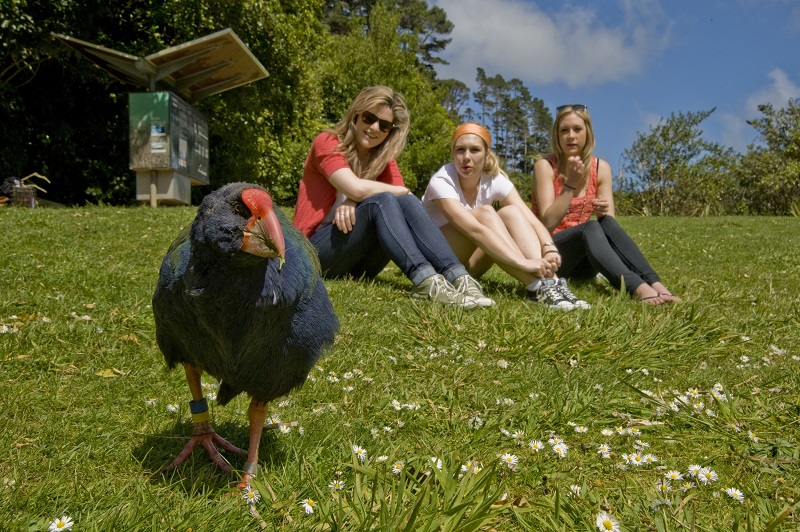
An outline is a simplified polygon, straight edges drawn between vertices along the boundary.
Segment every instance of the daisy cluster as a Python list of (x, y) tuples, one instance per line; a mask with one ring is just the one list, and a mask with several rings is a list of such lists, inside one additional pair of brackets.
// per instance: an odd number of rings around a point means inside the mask
[(0, 322), (0, 334), (18, 334), (23, 326), (29, 323), (50, 323), (51, 319), (38, 312), (34, 312), (36, 313), (17, 315), (8, 315), (3, 322)]

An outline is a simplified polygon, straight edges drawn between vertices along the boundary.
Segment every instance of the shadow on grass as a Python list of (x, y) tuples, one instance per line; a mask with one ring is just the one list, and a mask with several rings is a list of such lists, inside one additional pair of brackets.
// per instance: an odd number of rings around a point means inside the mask
[[(166, 431), (145, 436), (139, 445), (133, 448), (133, 456), (141, 464), (142, 472), (150, 476), (153, 483), (173, 484), (181, 487), (188, 493), (201, 493), (210, 490), (230, 488), (232, 482), (237, 482), (247, 456), (233, 453), (217, 448), (234, 470), (230, 473), (224, 472), (213, 463), (204, 447), (198, 445), (184, 463), (171, 471), (164, 473), (161, 470), (172, 462), (188, 441), (192, 431), (192, 424), (178, 421), (172, 428)], [(263, 430), (259, 451), (259, 462), (265, 469), (283, 463), (287, 457), (283, 446), (274, 430)], [(215, 431), (222, 437), (243, 450), (247, 450), (249, 439), (249, 429), (247, 423), (223, 422), (216, 424), (212, 423)]]

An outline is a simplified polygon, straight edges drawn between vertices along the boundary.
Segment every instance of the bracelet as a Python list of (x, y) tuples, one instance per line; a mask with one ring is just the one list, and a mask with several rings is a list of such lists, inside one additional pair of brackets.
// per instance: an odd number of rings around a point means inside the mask
[(559, 254), (559, 251), (557, 250), (551, 250), (547, 251), (543, 254), (545, 255), (553, 253)]
[(576, 187), (570, 186), (565, 182), (564, 181), (563, 186), (573, 191), (577, 190), (576, 189)]

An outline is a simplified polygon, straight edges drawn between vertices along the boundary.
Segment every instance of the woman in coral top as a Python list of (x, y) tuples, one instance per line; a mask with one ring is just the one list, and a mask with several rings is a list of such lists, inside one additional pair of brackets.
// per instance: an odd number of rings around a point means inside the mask
[(573, 104), (558, 107), (551, 134), (552, 154), (535, 162), (531, 199), (533, 211), (553, 234), (553, 239), (561, 255), (562, 262), (558, 274), (565, 277), (590, 278), (599, 272), (617, 289), (624, 285), (629, 294), (647, 304), (660, 304), (680, 300), (669, 291), (630, 237), (615, 220), (611, 169), (607, 162), (592, 156), (595, 140), (588, 108), (584, 105)]
[(406, 188), (395, 160), (404, 147), (409, 127), (409, 113), (403, 97), (388, 87), (376, 86), (364, 89), (355, 99), (341, 121), (332, 128), (319, 134), (313, 142), (304, 167), (293, 223), (316, 247), (324, 275), (332, 278), (345, 276), (374, 278), (393, 260), (413, 284), (411, 297), (467, 308), (493, 305), (494, 301), (483, 296), (475, 281), (455, 256), (441, 233), (428, 216), (417, 197)]

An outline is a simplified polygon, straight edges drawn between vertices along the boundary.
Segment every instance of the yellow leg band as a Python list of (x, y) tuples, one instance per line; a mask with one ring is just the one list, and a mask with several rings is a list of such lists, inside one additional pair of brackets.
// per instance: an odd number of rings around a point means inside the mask
[(210, 414), (208, 410), (204, 411), (204, 412), (196, 414), (192, 414), (192, 420), (194, 424), (205, 422), (210, 420)]

